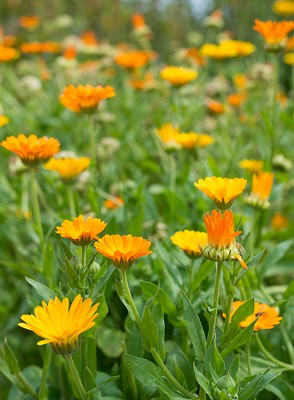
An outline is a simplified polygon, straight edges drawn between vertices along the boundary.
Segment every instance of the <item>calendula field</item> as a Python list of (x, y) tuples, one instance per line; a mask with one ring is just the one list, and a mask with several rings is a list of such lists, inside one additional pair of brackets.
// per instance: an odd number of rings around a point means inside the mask
[(265, 1), (145, 0), (25, 1), (6, 0), (0, 3), (0, 289), (0, 400), (193, 400), (294, 400), (294, 255), (293, 251), (294, 59), (294, 0)]

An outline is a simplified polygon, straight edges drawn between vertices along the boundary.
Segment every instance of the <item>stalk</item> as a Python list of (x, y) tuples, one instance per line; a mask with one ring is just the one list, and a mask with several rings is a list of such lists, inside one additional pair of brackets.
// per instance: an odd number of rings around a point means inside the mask
[(222, 266), (222, 262), (216, 262), (217, 269), (215, 286), (213, 304), (213, 311), (211, 319), (210, 319), (208, 336), (207, 341), (207, 346), (208, 348), (210, 344), (215, 336), (215, 331), (217, 316), (217, 312), (219, 299), (220, 289), (221, 276)]
[(135, 304), (131, 293), (129, 287), (126, 272), (126, 270), (120, 270), (121, 278), (122, 285), (127, 296), (128, 300), (128, 302), (134, 315), (136, 323), (139, 328), (141, 327), (142, 321)]
[(36, 171), (34, 167), (30, 168), (31, 182), (32, 205), (33, 212), (33, 216), (35, 220), (36, 225), (40, 240), (41, 246), (43, 246), (44, 242), (44, 236), (41, 218), (41, 216), (38, 198), (37, 192), (37, 188), (36, 177), (35, 175)]
[(73, 379), (72, 382), (78, 394), (80, 400), (86, 400), (87, 398), (87, 394), (80, 378), (77, 370), (75, 365), (71, 354), (65, 354), (64, 356), (67, 361), (69, 368), (72, 374)]

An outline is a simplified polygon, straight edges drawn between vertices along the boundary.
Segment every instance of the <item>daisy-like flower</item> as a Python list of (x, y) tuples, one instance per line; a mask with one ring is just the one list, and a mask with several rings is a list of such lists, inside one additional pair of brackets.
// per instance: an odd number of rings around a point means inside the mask
[[(263, 329), (272, 329), (276, 325), (278, 325), (283, 318), (278, 316), (279, 314), (278, 310), (274, 307), (270, 307), (269, 305), (263, 303), (255, 302), (254, 305), (254, 314), (249, 316), (243, 321), (239, 325), (240, 327), (245, 328), (249, 326), (257, 317), (258, 319), (254, 326), (254, 330), (257, 331)], [(230, 321), (234, 314), (238, 309), (242, 305), (246, 302), (244, 301), (235, 301), (232, 307), (232, 311), (230, 315)], [(226, 318), (226, 314), (223, 313), (223, 317)]]
[(33, 134), (26, 136), (23, 134), (19, 134), (17, 137), (13, 136), (7, 137), (3, 142), (2, 140), (1, 145), (8, 150), (11, 151), (19, 156), (24, 164), (30, 166), (35, 166), (47, 160), (52, 157), (59, 152), (60, 143), (57, 139), (45, 137), (37, 138), (37, 136)]
[(80, 342), (79, 340), (81, 333), (85, 332), (95, 325), (94, 319), (98, 316), (97, 310), (99, 303), (92, 306), (92, 300), (89, 298), (83, 301), (79, 293), (69, 307), (69, 299), (65, 298), (61, 301), (57, 298), (49, 300), (48, 305), (43, 301), (41, 306), (37, 306), (34, 310), (34, 314), (29, 315), (27, 314), (21, 316), (22, 322), (18, 324), (21, 327), (32, 331), (37, 335), (45, 339), (36, 343), (39, 345), (50, 344), (53, 350), (58, 354), (69, 354), (77, 350)]
[(284, 49), (286, 46), (288, 33), (294, 29), (294, 21), (262, 21), (256, 18), (254, 27), (252, 28), (261, 34), (265, 41), (265, 46), (266, 50), (273, 51), (278, 51)]
[(102, 238), (99, 238), (94, 244), (97, 251), (102, 254), (106, 257), (112, 260), (115, 267), (122, 270), (126, 270), (129, 269), (136, 259), (147, 255), (153, 253), (149, 249), (151, 242), (141, 237), (135, 237), (131, 235), (107, 235)]
[(246, 159), (239, 161), (239, 167), (244, 169), (248, 172), (252, 173), (256, 173), (262, 170), (264, 163), (262, 160)]
[(232, 58), (237, 57), (238, 54), (237, 49), (235, 46), (228, 46), (220, 44), (218, 44), (220, 45), (207, 43), (207, 44), (202, 45), (201, 49), (200, 47), (200, 52), (203, 56), (215, 59), (216, 60), (223, 60)]
[(181, 67), (171, 66), (170, 66), (163, 68), (160, 74), (162, 79), (167, 81), (171, 83), (172, 85), (177, 86), (181, 86), (186, 84), (194, 80), (198, 77), (198, 73), (192, 69)]
[(231, 178), (212, 177), (208, 177), (204, 179), (199, 179), (199, 181), (194, 184), (197, 188), (211, 198), (215, 205), (219, 210), (224, 210), (230, 208), (235, 199), (244, 191), (247, 181), (243, 178), (237, 178), (229, 179)]
[(224, 105), (220, 102), (212, 99), (208, 99), (206, 102), (206, 105), (210, 113), (215, 114), (222, 114), (226, 112)]
[(286, 53), (283, 58), (284, 63), (288, 65), (294, 65), (294, 52), (290, 52), (292, 53)]
[(180, 134), (179, 129), (179, 128), (174, 126), (170, 123), (166, 123), (159, 128), (154, 130), (156, 131), (155, 132), (158, 137), (167, 148), (175, 148), (179, 147), (176, 142), (175, 137)]
[(197, 257), (202, 255), (200, 248), (203, 248), (207, 243), (207, 233), (191, 230), (185, 230), (183, 231), (178, 231), (172, 236), (170, 238), (173, 243), (185, 252), (188, 256), (193, 257)]
[(237, 108), (241, 106), (245, 101), (247, 98), (248, 97), (246, 93), (242, 92), (243, 93), (234, 93), (229, 95), (227, 99), (228, 99), (229, 106), (230, 105), (235, 108)]
[(198, 139), (197, 146), (203, 148), (209, 145), (214, 143), (214, 138), (211, 136), (207, 134), (200, 134), (202, 133), (198, 134)]
[(4, 115), (1, 115), (0, 113), (0, 128), (6, 125), (10, 122), (9, 118)]
[(190, 133), (181, 133), (176, 135), (175, 138), (176, 143), (178, 143), (182, 148), (191, 149), (195, 148), (198, 142), (198, 136), (197, 134), (193, 132), (188, 132)]
[(34, 15), (29, 15), (31, 16), (23, 16), (19, 18), (18, 22), (21, 27), (31, 30), (35, 29), (40, 23), (40, 19), (38, 16)]
[(284, 215), (279, 212), (276, 212), (273, 216), (271, 220), (271, 225), (274, 230), (281, 230), (285, 228), (289, 225), (289, 219)]
[(90, 158), (86, 157), (79, 158), (51, 158), (44, 166), (45, 169), (57, 172), (63, 180), (68, 181), (76, 177), (89, 166), (90, 162)]
[(0, 44), (0, 62), (8, 62), (15, 59), (19, 57), (19, 51), (11, 47), (7, 47)]
[(114, 97), (116, 93), (113, 87), (109, 86), (104, 87), (102, 86), (98, 86), (94, 87), (90, 85), (78, 85), (76, 88), (74, 85), (70, 85), (65, 87), (63, 93), (59, 97), (60, 102), (67, 108), (74, 112), (78, 113), (83, 112), (91, 113), (95, 111), (100, 102), (105, 99)]
[(127, 69), (131, 70), (144, 67), (150, 60), (150, 59), (154, 57), (154, 53), (152, 56), (152, 53), (146, 51), (140, 50), (129, 50), (129, 51), (119, 54), (115, 59), (115, 63)]
[(232, 211), (226, 210), (224, 214), (223, 214), (213, 209), (211, 216), (208, 212), (205, 216), (204, 221), (206, 226), (208, 238), (208, 244), (203, 247), (202, 252), (203, 256), (213, 261), (217, 261), (219, 262), (238, 259), (243, 268), (247, 268), (247, 267), (242, 257), (244, 250), (242, 246), (235, 241), (235, 237), (241, 234), (241, 231), (234, 232), (234, 219)]
[(294, 15), (294, 2), (291, 0), (278, 0), (274, 2), (272, 7), (273, 11), (275, 14), (285, 16), (285, 17)]
[(107, 224), (103, 221), (99, 219), (90, 216), (85, 220), (83, 215), (80, 215), (72, 221), (68, 220), (64, 220), (61, 227), (57, 226), (56, 231), (61, 237), (70, 239), (72, 243), (76, 245), (83, 246), (87, 245), (93, 241), (98, 239), (97, 235), (102, 232), (105, 228)]
[(113, 210), (117, 209), (123, 206), (124, 205), (124, 201), (123, 200), (120, 196), (117, 196), (112, 199), (109, 199), (104, 202), (104, 206), (108, 209)]
[(269, 208), (270, 204), (269, 199), (272, 189), (274, 177), (273, 173), (259, 171), (259, 173), (253, 175), (252, 186), (252, 190), (249, 196), (245, 198), (245, 202), (253, 207), (261, 209), (265, 209)]

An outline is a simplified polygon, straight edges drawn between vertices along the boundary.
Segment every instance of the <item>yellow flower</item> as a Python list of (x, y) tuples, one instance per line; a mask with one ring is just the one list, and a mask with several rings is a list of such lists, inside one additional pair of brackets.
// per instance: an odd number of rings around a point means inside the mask
[(203, 248), (207, 243), (207, 234), (204, 232), (185, 230), (183, 231), (179, 231), (174, 234), (170, 239), (174, 244), (182, 249), (188, 256), (195, 257), (202, 255), (200, 248)]
[(245, 74), (238, 73), (233, 76), (233, 80), (234, 84), (237, 89), (241, 90), (245, 89), (248, 85), (248, 79)]
[(141, 50), (129, 50), (129, 51), (119, 54), (115, 59), (116, 64), (131, 70), (134, 69), (140, 68), (144, 66), (149, 62), (151, 58), (154, 58), (154, 53), (149, 52)]
[(242, 92), (243, 93), (234, 93), (229, 95), (227, 99), (228, 99), (228, 103), (233, 107), (237, 108), (239, 107), (244, 103), (247, 98), (248, 97), (246, 93)]
[(196, 79), (198, 75), (198, 73), (192, 69), (181, 67), (171, 66), (170, 66), (163, 68), (160, 74), (162, 79), (166, 80), (175, 86), (181, 86), (190, 82)]
[(220, 102), (212, 99), (208, 99), (206, 102), (206, 104), (209, 110), (212, 114), (222, 114), (226, 112), (224, 105)]
[(4, 115), (0, 115), (0, 127), (2, 127), (6, 125), (10, 122), (9, 118), (8, 118)]
[[(254, 305), (254, 313), (246, 318), (246, 320), (240, 322), (239, 326), (243, 328), (248, 327), (257, 317), (258, 319), (254, 326), (254, 332), (262, 329), (272, 329), (275, 325), (279, 324), (283, 317), (278, 317), (279, 314), (277, 309), (266, 304), (257, 302), (255, 300)], [(239, 307), (245, 303), (245, 301), (237, 301), (233, 303), (232, 310), (230, 316), (230, 321), (234, 314), (239, 308)], [(226, 313), (222, 313), (223, 317), (226, 318)]]
[(84, 215), (80, 215), (72, 221), (64, 220), (61, 227), (57, 226), (56, 231), (61, 237), (70, 239), (75, 245), (83, 246), (87, 245), (94, 240), (98, 239), (97, 235), (102, 232), (105, 228), (107, 224), (103, 221), (97, 218), (89, 217), (85, 220), (83, 216)]
[(241, 234), (241, 231), (234, 232), (234, 219), (232, 211), (226, 210), (223, 215), (219, 211), (213, 210), (211, 216), (208, 212), (205, 216), (204, 221), (206, 226), (208, 238), (208, 244), (203, 248), (202, 252), (205, 257), (211, 260), (220, 262), (230, 260), (238, 260), (244, 269), (247, 267), (242, 257), (244, 250), (242, 246), (235, 241), (235, 237)]
[(197, 188), (211, 198), (215, 205), (218, 209), (223, 210), (229, 208), (237, 197), (242, 194), (245, 188), (247, 181), (243, 178), (233, 178), (235, 179), (216, 177), (208, 177), (204, 179), (199, 179), (199, 181), (194, 184)]
[(278, 15), (287, 16), (285, 17), (289, 16), (294, 15), (294, 2), (289, 0), (278, 0), (274, 2), (272, 8), (274, 13)]
[(63, 180), (70, 180), (78, 175), (88, 167), (90, 163), (90, 158), (86, 157), (79, 158), (51, 158), (44, 166), (45, 169), (57, 172)]
[(69, 299), (65, 298), (61, 301), (57, 298), (49, 300), (48, 305), (43, 301), (41, 306), (37, 306), (34, 310), (34, 314), (29, 315), (27, 314), (21, 316), (23, 322), (18, 324), (21, 327), (32, 331), (37, 335), (45, 339), (36, 343), (39, 345), (50, 344), (53, 350), (58, 354), (68, 354), (77, 350), (79, 346), (79, 338), (82, 333), (88, 330), (95, 325), (94, 319), (99, 315), (95, 313), (99, 305), (98, 303), (92, 306), (92, 300), (89, 298), (83, 301), (79, 293), (73, 301), (69, 308)]
[(263, 209), (267, 209), (270, 205), (269, 199), (271, 192), (273, 184), (274, 174), (272, 173), (259, 171), (258, 174), (253, 174), (252, 188), (251, 195), (245, 198), (245, 202), (253, 207)]
[(271, 225), (274, 230), (281, 230), (285, 228), (289, 225), (289, 221), (287, 217), (286, 217), (282, 214), (278, 212), (276, 212), (272, 218), (271, 221)]
[(30, 166), (34, 166), (38, 164), (47, 160), (59, 152), (60, 144), (58, 140), (54, 138), (43, 137), (38, 139), (37, 136), (33, 134), (29, 135), (28, 137), (23, 134), (19, 134), (17, 137), (13, 136), (7, 137), (6, 140), (2, 141), (0, 145), (10, 151), (11, 151), (19, 156), (24, 164)]
[(155, 129), (155, 132), (158, 137), (162, 142), (164, 144), (168, 146), (175, 146), (176, 143), (175, 138), (179, 133), (179, 129), (178, 127), (174, 127), (171, 123), (167, 123), (158, 128), (159, 129)]
[(285, 63), (286, 64), (290, 65), (294, 65), (294, 52), (290, 53), (286, 53), (283, 58), (283, 60)]
[(206, 147), (206, 146), (214, 143), (214, 138), (212, 136), (205, 134), (198, 134), (198, 140), (197, 145), (202, 148)]
[(63, 92), (59, 98), (60, 102), (67, 108), (74, 112), (78, 113), (82, 112), (86, 112), (90, 113), (95, 111), (100, 102), (105, 99), (114, 97), (116, 93), (113, 87), (109, 86), (104, 87), (102, 86), (98, 86), (94, 87), (88, 84), (84, 86), (83, 85), (79, 85), (76, 87), (72, 85), (65, 87)]
[(270, 51), (278, 51), (284, 49), (286, 46), (288, 33), (294, 29), (294, 21), (263, 21), (256, 19), (253, 29), (260, 33), (263, 37), (265, 41), (265, 48)]
[(182, 148), (191, 149), (196, 147), (198, 140), (198, 136), (197, 134), (193, 132), (188, 132), (190, 133), (181, 133), (176, 135), (174, 139), (175, 139), (176, 143), (178, 143)]
[(11, 47), (2, 46), (0, 43), (0, 63), (3, 62), (7, 62), (15, 59), (19, 57), (19, 51)]
[(200, 53), (204, 56), (218, 60), (223, 60), (235, 57), (237, 57), (238, 53), (236, 48), (235, 46), (231, 46), (212, 44), (208, 43), (203, 45), (200, 49)]
[(123, 270), (127, 270), (134, 262), (137, 258), (148, 255), (152, 253), (149, 249), (151, 242), (146, 240), (141, 237), (134, 237), (131, 235), (106, 235), (94, 243), (96, 250), (107, 258), (111, 259), (115, 267)]
[(230, 47), (235, 49), (238, 57), (242, 57), (250, 55), (254, 52), (255, 52), (256, 48), (252, 43), (246, 41), (232, 40), (225, 40), (221, 42), (220, 46), (229, 48)]
[(252, 173), (256, 173), (263, 169), (264, 162), (261, 160), (256, 160), (252, 159), (248, 160), (249, 159), (244, 159), (239, 162), (239, 167), (243, 168), (244, 169), (248, 172)]

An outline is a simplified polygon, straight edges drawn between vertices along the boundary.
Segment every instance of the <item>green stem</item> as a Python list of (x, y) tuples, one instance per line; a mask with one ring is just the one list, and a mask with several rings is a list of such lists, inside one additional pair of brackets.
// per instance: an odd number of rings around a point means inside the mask
[(221, 276), (222, 266), (222, 262), (216, 262), (217, 269), (216, 274), (216, 278), (214, 294), (213, 305), (212, 317), (211, 317), (209, 325), (209, 329), (207, 341), (207, 346), (208, 348), (210, 344), (215, 336), (215, 331), (217, 316), (217, 312), (219, 299), (220, 289)]
[(130, 291), (127, 278), (126, 270), (120, 270), (121, 275), (121, 279), (122, 285), (124, 289), (126, 295), (128, 299), (128, 302), (131, 308), (135, 318), (135, 320), (139, 328), (141, 328), (142, 321), (135, 304)]
[(87, 273), (86, 269), (87, 263), (87, 245), (83, 245), (82, 247), (81, 245), (82, 250), (81, 261), (82, 265), (80, 277), (80, 283), (82, 287), (81, 292), (82, 290), (82, 297), (85, 297), (85, 293), (86, 279)]
[(89, 137), (90, 135), (89, 142), (89, 147), (90, 145), (89, 153), (91, 157), (92, 161), (92, 176), (93, 188), (95, 191), (97, 184), (97, 170), (96, 149), (96, 135), (94, 123), (94, 114), (90, 114), (89, 117)]
[(20, 387), (28, 393), (30, 393), (33, 398), (37, 400), (39, 400), (39, 396), (38, 395), (34, 389), (29, 383), (26, 379), (21, 372), (15, 375), (15, 376), (20, 385)]
[(31, 178), (31, 186), (33, 217), (34, 217), (39, 236), (40, 240), (41, 246), (43, 246), (44, 240), (43, 228), (42, 225), (41, 216), (39, 204), (37, 192), (37, 186), (35, 172), (36, 174), (36, 170), (32, 167), (30, 170)]
[(75, 202), (73, 189), (72, 184), (68, 184), (67, 187), (67, 191), (68, 201), (70, 212), (70, 217), (73, 219), (77, 216)]
[(69, 368), (71, 372), (73, 379), (73, 381), (72, 382), (75, 387), (78, 394), (80, 400), (86, 400), (87, 398), (87, 394), (81, 380), (75, 365), (71, 354), (65, 354), (64, 356), (68, 363)]
[(272, 122), (271, 143), (271, 151), (270, 156), (269, 165), (271, 165), (274, 152), (276, 145), (276, 127), (278, 107), (276, 107), (277, 101), (276, 97), (277, 97), (279, 85), (279, 59), (278, 54), (273, 53), (274, 81), (273, 93), (272, 104), (272, 108), (271, 112), (272, 116)]
[(252, 373), (251, 372), (251, 363), (250, 356), (251, 344), (251, 340), (252, 336), (251, 336), (247, 343), (246, 348), (246, 359), (247, 365), (248, 375), (249, 377)]
[(232, 295), (227, 297), (226, 311), (226, 315), (224, 329), (224, 333), (226, 333), (228, 331), (230, 323), (230, 318), (231, 310), (233, 301), (233, 297)]
[(264, 346), (258, 335), (258, 333), (256, 333), (255, 337), (258, 345), (263, 354), (267, 357), (267, 359), (278, 366), (279, 366), (285, 369), (294, 371), (294, 366), (291, 365), (283, 362), (277, 359), (271, 355), (272, 354), (268, 352)]
[(178, 390), (181, 393), (186, 397), (190, 399), (196, 399), (198, 395), (191, 393), (182, 386), (174, 377), (165, 365), (161, 358), (155, 349), (153, 349), (155, 348), (151, 349), (151, 353), (154, 359), (166, 377)]

